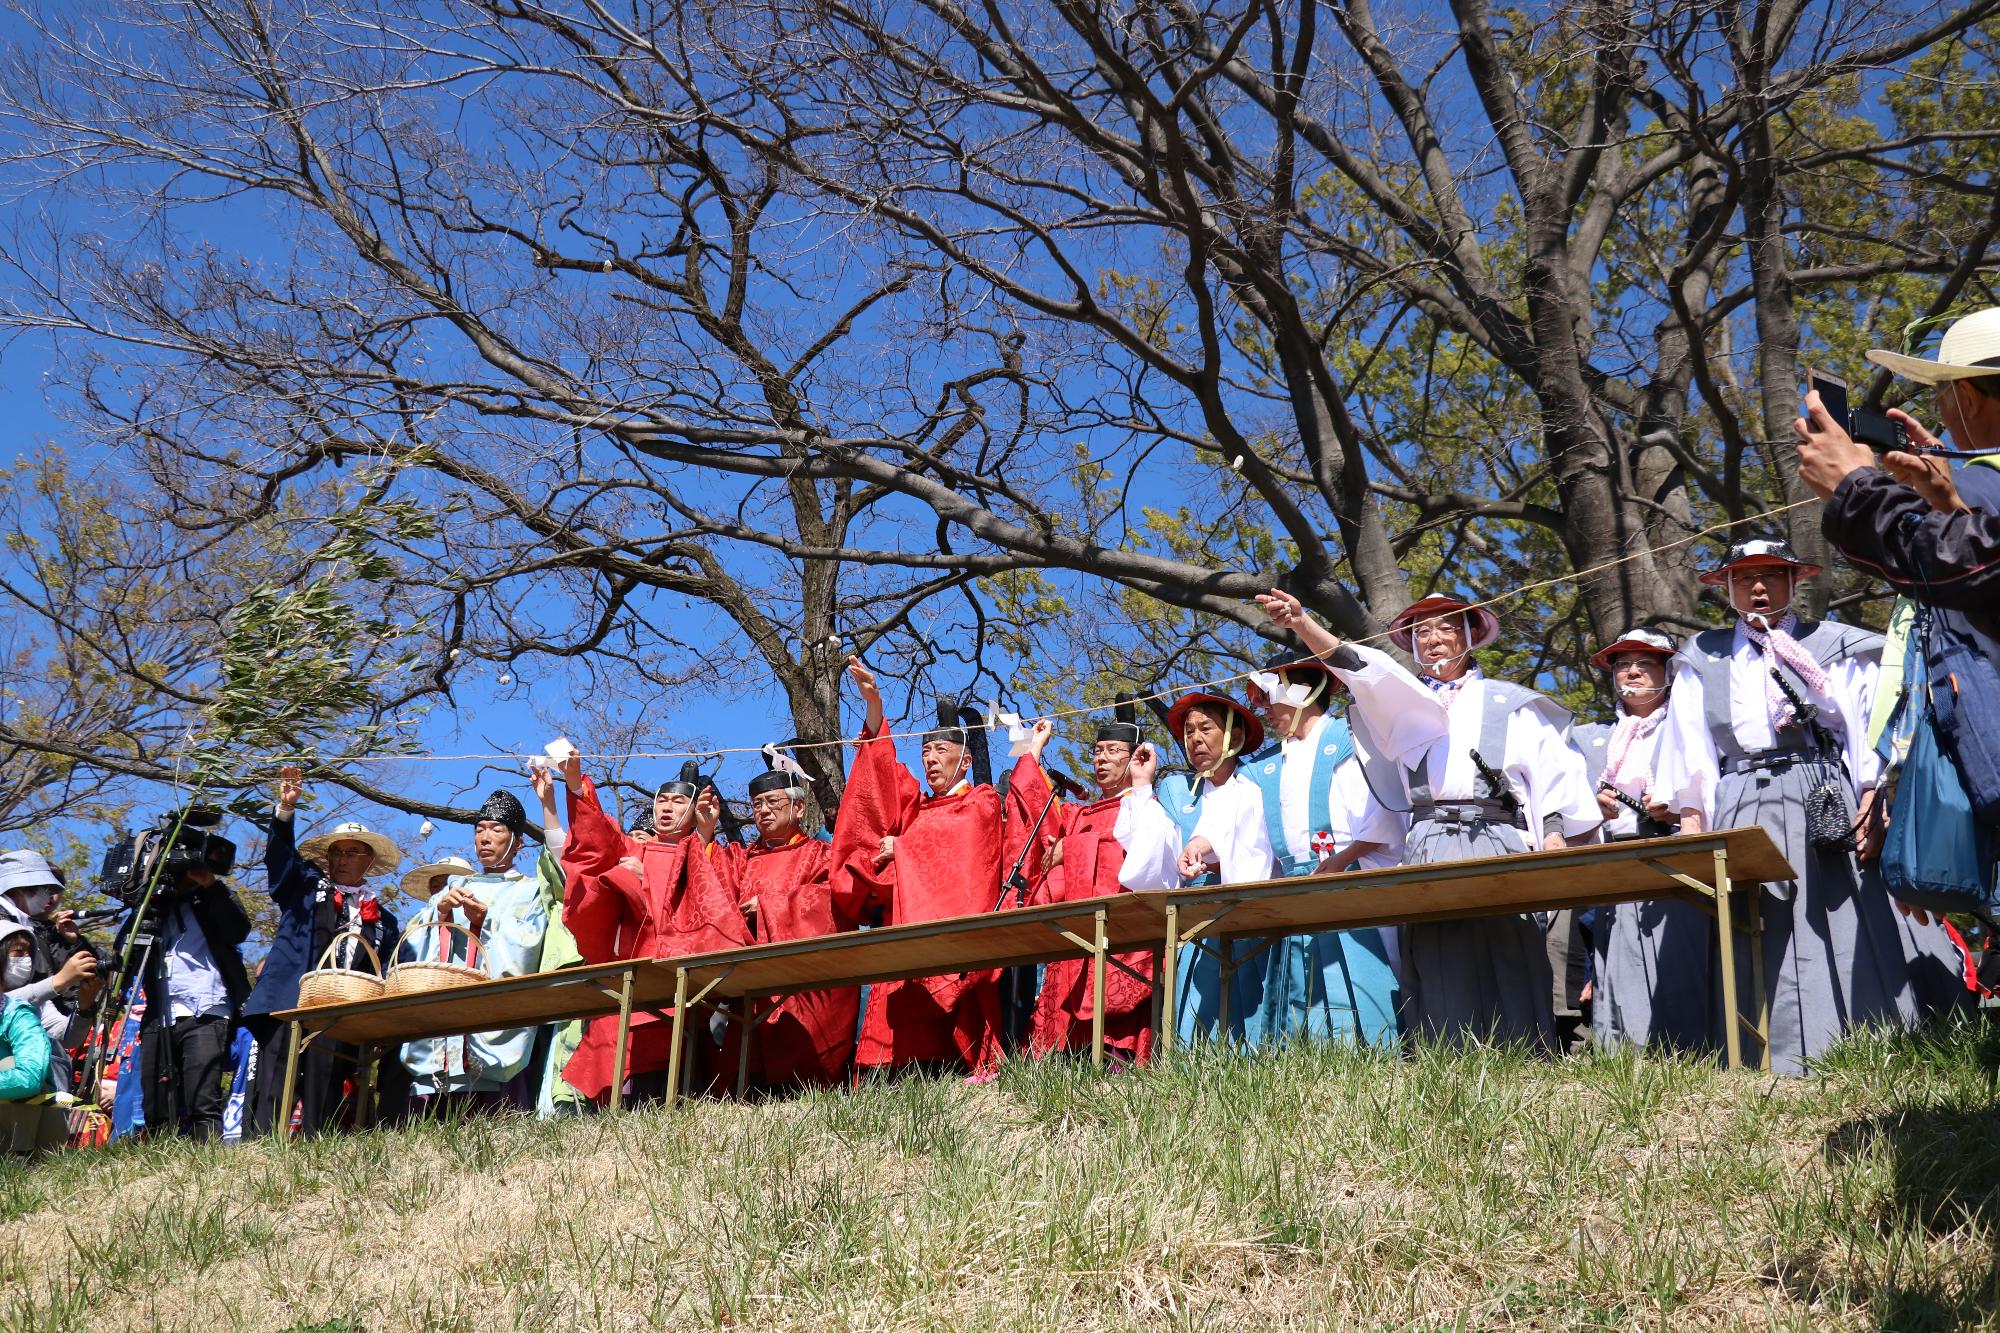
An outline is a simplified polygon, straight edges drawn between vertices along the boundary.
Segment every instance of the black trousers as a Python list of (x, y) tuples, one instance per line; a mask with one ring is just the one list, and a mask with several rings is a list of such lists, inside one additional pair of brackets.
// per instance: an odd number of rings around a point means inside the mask
[[(348, 1090), (361, 1086), (356, 1048), (319, 1040), (302, 1051), (296, 1092), (301, 1134), (310, 1136), (335, 1128), (352, 1128), (357, 1122), (357, 1109)], [(281, 1120), (279, 1109), (289, 1051), (290, 1026), (265, 1015), (252, 1015), (242, 1020), (256, 1043), (256, 1070), (246, 1097), (244, 1133), (246, 1137), (266, 1137)], [(375, 1119), (379, 1123), (397, 1123), (408, 1115), (409, 1077), (392, 1047), (378, 1064)], [(282, 1119), (289, 1121), (289, 1107)]]
[(196, 1139), (219, 1136), (225, 1102), (224, 1081), (229, 1071), (228, 1054), (234, 1027), (229, 1016), (183, 1017), (164, 1029), (149, 1014), (142, 1027), (140, 1048), (145, 1122), (149, 1133), (157, 1134), (177, 1129)]

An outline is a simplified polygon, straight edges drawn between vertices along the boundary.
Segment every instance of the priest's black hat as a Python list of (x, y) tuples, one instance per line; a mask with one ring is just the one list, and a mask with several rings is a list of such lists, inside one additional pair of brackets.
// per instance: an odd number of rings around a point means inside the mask
[(1144, 730), (1137, 718), (1136, 702), (1129, 698), (1123, 698), (1115, 704), (1112, 718), (1099, 721), (1095, 738), (1096, 742), (1120, 742), (1135, 748), (1143, 741)]
[(477, 812), (476, 822), (499, 822), (516, 834), (524, 834), (528, 828), (527, 815), (522, 803), (510, 793), (503, 790), (496, 790), (489, 795)]
[(804, 790), (804, 782), (795, 774), (780, 770), (772, 769), (756, 775), (748, 783), (748, 795), (752, 798), (764, 793), (774, 791), (791, 792)]
[(665, 794), (681, 795), (692, 799), (698, 795), (701, 788), (705, 783), (697, 762), (691, 759), (684, 762), (677, 778), (662, 782), (656, 790), (656, 795)]
[(936, 704), (937, 725), (924, 733), (921, 744), (928, 744), (935, 740), (941, 740), (969, 748), (970, 743), (967, 728), (960, 719), (957, 701), (941, 699)]

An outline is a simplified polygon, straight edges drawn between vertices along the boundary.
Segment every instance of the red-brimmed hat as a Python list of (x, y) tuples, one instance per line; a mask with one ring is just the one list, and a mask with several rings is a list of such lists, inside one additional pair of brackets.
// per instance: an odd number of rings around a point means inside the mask
[(1406, 651), (1414, 651), (1413, 644), (1414, 627), (1421, 622), (1453, 613), (1464, 613), (1467, 624), (1468, 652), (1480, 649), (1494, 642), (1499, 634), (1499, 623), (1496, 616), (1488, 610), (1447, 594), (1432, 594), (1408, 606), (1391, 621), (1388, 630), (1391, 640)]
[(1661, 632), (1646, 628), (1635, 628), (1625, 632), (1618, 639), (1592, 655), (1590, 662), (1599, 669), (1610, 670), (1613, 658), (1624, 653), (1649, 653), (1670, 659), (1678, 652), (1671, 638)]
[(1221, 707), (1232, 713), (1243, 727), (1244, 741), (1234, 754), (1241, 755), (1253, 752), (1262, 745), (1264, 737), (1263, 725), (1256, 715), (1241, 703), (1229, 697), (1204, 691), (1193, 691), (1178, 698), (1168, 710), (1167, 719), (1169, 728), (1177, 742), (1184, 736), (1185, 723), (1188, 712), (1198, 705), (1213, 705)]
[(1753, 539), (1732, 545), (1721, 565), (1700, 575), (1699, 580), (1703, 585), (1723, 587), (1728, 584), (1730, 571), (1739, 568), (1768, 567), (1788, 567), (1797, 571), (1796, 577), (1802, 579), (1821, 573), (1821, 567), (1804, 561), (1785, 539)]

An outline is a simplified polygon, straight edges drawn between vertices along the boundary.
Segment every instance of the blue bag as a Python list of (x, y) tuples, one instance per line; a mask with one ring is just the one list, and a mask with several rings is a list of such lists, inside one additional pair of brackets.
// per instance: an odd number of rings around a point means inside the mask
[[(1957, 766), (1941, 744), (1941, 714), (1952, 692), (1947, 681), (1942, 689), (1916, 672), (1914, 661), (1905, 675), (1904, 694), (1886, 740), (1900, 755), (1880, 862), (1881, 873), (1891, 894), (1905, 903), (1931, 911), (1973, 913), (1991, 920), (2000, 906), (2000, 884), (1996, 884), (1992, 839), (1982, 826)], [(1910, 636), (1913, 659), (1935, 647), (1929, 613), (1919, 613), (1919, 628)]]
[(1955, 762), (1973, 813), (1990, 829), (2000, 825), (2000, 666), (1990, 642), (1961, 615), (1946, 611), (1933, 613), (1927, 652), (1931, 700), (1935, 715), (1938, 744)]

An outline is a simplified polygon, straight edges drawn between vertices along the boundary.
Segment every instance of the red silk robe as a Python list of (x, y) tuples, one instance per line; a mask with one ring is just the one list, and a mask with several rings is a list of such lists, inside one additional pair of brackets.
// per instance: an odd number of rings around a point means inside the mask
[[(842, 800), (833, 843), (833, 896), (840, 909), (858, 921), (881, 909), (887, 926), (990, 912), (998, 895), (1002, 856), (1001, 801), (992, 786), (969, 786), (942, 797), (925, 796), (916, 778), (897, 761), (893, 739), (863, 734)], [(975, 1072), (993, 1068), (1002, 1056), (998, 969), (872, 985), (855, 1058), (857, 1068), (895, 1067), (918, 1061), (961, 1061)], [(873, 859), (883, 836), (896, 837), (895, 859), (878, 869)]]
[[(739, 906), (755, 899), (754, 943), (762, 944), (809, 938), (856, 929), (856, 920), (835, 903), (829, 880), (833, 854), (830, 844), (800, 835), (784, 846), (725, 846), (693, 865), (696, 875), (718, 875)], [(856, 988), (802, 992), (785, 997), (757, 1023), (751, 1049), (751, 1069), (764, 1086), (837, 1086), (846, 1079), (855, 1048), (860, 995)]]
[[(1119, 879), (1126, 852), (1113, 833), (1122, 801), (1118, 796), (1081, 806), (1059, 800), (1034, 757), (1024, 754), (1009, 777), (1009, 827), (1032, 828), (1045, 803), (1053, 799), (1025, 868), (1030, 878), (1030, 903), (1075, 901), (1125, 891)], [(1088, 1048), (1091, 1039), (1094, 979), (1089, 959), (1065, 959), (1046, 965), (1030, 1032), (1030, 1051), (1035, 1055)], [(1107, 1047), (1136, 1063), (1150, 1060), (1154, 1036), (1152, 1021), (1153, 991), (1149, 985), (1107, 962), (1105, 1029)], [(1115, 956), (1149, 981), (1155, 974), (1155, 955), (1141, 950)], [(1045, 858), (1058, 840), (1063, 846), (1061, 864), (1048, 868)]]
[[(570, 831), (562, 857), (566, 880), (563, 919), (586, 962), (601, 963), (640, 958), (671, 957), (748, 945), (750, 933), (734, 898), (717, 876), (691, 873), (691, 867), (716, 853), (692, 833), (676, 843), (640, 843), (627, 838), (600, 808), (592, 781), (586, 776), (582, 791), (569, 793)], [(616, 1018), (609, 1016), (588, 1021), (582, 1042), (562, 1072), (566, 1081), (586, 1095), (601, 1100), (609, 1094), (616, 1050)], [(670, 1025), (653, 1014), (633, 1013), (625, 1068), (628, 1076), (665, 1070), (669, 1065)], [(640, 860), (643, 872), (637, 875), (619, 864), (627, 856)], [(703, 1044), (698, 1038), (689, 1048), (698, 1052)]]

